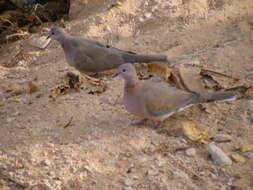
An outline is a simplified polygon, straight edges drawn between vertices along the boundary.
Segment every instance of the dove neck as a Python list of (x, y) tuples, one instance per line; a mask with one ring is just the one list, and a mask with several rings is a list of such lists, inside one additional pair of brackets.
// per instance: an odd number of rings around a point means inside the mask
[(125, 86), (124, 87), (126, 91), (130, 91), (136, 88), (138, 84), (138, 79), (134, 78), (130, 78), (132, 79), (125, 80)]
[(67, 45), (70, 38), (71, 37), (66, 34), (65, 34), (63, 35), (62, 35), (60, 39), (59, 40), (59, 41), (63, 48)]

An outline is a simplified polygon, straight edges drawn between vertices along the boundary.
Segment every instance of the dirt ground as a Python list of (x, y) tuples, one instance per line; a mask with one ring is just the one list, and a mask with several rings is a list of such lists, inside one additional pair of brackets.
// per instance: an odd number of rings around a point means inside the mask
[[(112, 79), (109, 75), (102, 77), (108, 87), (104, 93), (90, 94), (85, 90), (71, 91), (54, 99), (49, 97), (52, 93), (50, 90), (60, 83), (63, 76), (72, 69), (67, 65), (62, 49), (57, 42), (52, 41), (44, 51), (29, 46), (29, 40), (36, 38), (35, 34), (23, 40), (1, 46), (0, 51), (1, 58), (0, 65), (0, 189), (5, 190), (119, 190), (192, 190), (198, 189), (223, 190), (253, 190), (253, 151), (240, 152), (240, 146), (253, 144), (253, 107), (250, 102), (242, 100), (234, 102), (206, 104), (192, 107), (169, 118), (159, 130), (148, 127), (129, 127), (129, 122), (139, 120), (126, 112), (121, 102), (123, 81), (119, 79)], [(119, 3), (107, 0), (72, 0), (69, 20), (65, 22), (66, 30), (73, 34), (82, 36), (110, 44), (116, 47), (140, 53), (155, 54), (165, 54), (172, 58), (180, 58), (182, 62), (207, 66), (240, 80), (244, 84), (250, 85), (253, 81), (253, 0), (247, 0), (133, 0), (126, 0)], [(206, 146), (189, 140), (181, 130), (181, 121), (192, 121), (212, 135), (225, 135), (230, 140), (214, 143), (229, 155), (239, 152), (244, 158), (246, 162), (234, 162), (228, 166), (220, 166), (215, 164), (208, 154)], [(40, 90), (31, 94), (27, 92), (28, 81), (32, 81)], [(196, 154), (189, 155), (185, 152), (190, 148), (196, 149)], [(43, 27), (49, 28), (53, 22)]]

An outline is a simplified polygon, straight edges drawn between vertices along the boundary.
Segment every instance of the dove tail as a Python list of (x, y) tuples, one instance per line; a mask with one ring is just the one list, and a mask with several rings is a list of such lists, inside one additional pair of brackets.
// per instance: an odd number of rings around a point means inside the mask
[(216, 92), (214, 93), (206, 93), (200, 94), (200, 103), (215, 102), (215, 101), (220, 102), (230, 101), (234, 101), (240, 98), (236, 96), (231, 92)]
[(151, 55), (135, 54), (125, 54), (127, 55), (123, 55), (123, 58), (125, 62), (132, 63), (138, 62), (142, 63), (159, 62), (164, 62), (168, 63), (170, 61), (167, 58), (167, 56), (159, 55)]

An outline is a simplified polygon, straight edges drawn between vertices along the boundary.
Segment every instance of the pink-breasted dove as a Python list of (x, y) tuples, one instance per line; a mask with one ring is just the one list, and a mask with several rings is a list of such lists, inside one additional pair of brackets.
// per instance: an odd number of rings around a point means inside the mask
[(163, 120), (164, 120), (173, 114), (193, 105), (203, 103), (218, 101), (231, 101), (239, 98), (231, 92), (200, 93), (190, 92), (184, 91), (174, 87), (169, 87), (165, 82), (164, 84), (158, 83), (154, 83), (150, 81), (140, 81), (137, 76), (135, 68), (132, 64), (124, 64), (118, 67), (118, 72), (113, 76), (121, 76), (124, 80), (124, 92), (123, 103), (127, 111), (143, 119), (141, 121), (133, 125), (142, 125), (149, 119), (153, 120), (157, 122), (156, 127), (160, 126)]

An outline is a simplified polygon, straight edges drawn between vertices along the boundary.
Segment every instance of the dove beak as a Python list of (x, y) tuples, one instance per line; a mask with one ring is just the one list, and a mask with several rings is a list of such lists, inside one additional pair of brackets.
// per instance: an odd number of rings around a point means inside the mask
[(116, 73), (111, 77), (113, 78), (117, 77), (122, 73), (118, 72)]
[(50, 33), (47, 37), (47, 39), (51, 38), (51, 34)]

